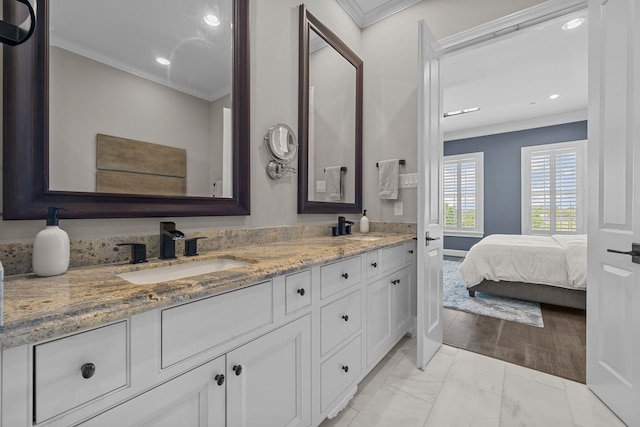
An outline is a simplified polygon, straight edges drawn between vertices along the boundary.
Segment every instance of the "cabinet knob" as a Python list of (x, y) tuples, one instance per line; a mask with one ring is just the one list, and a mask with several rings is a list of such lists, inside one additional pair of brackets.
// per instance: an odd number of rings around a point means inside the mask
[(302, 296), (306, 295), (305, 294), (305, 292), (304, 288), (301, 288), (297, 290), (297, 293)]
[(372, 264), (371, 262), (371, 266), (374, 268), (377, 268), (377, 262), (373, 262)]
[(407, 251), (411, 254), (412, 254), (415, 252), (412, 250)]
[(347, 315), (343, 315), (342, 318), (346, 323), (349, 319), (349, 316)]
[(86, 363), (82, 365), (81, 370), (82, 377), (85, 379), (89, 379), (90, 378), (95, 374), (95, 369), (96, 371), (95, 365), (92, 363)]
[(225, 376), (223, 374), (219, 374), (215, 376), (214, 379), (219, 387), (223, 385), (225, 380)]
[(241, 375), (242, 371), (242, 366), (240, 365), (234, 365), (232, 369), (235, 373), (237, 377), (238, 376)]
[(390, 282), (394, 285), (396, 285), (400, 283), (400, 280), (398, 279), (394, 280), (393, 280)]
[(348, 373), (349, 369), (350, 368), (346, 365), (344, 365), (343, 367), (342, 365), (342, 370), (346, 373)]
[(348, 279), (349, 276), (348, 273), (343, 273), (342, 276), (344, 279)]

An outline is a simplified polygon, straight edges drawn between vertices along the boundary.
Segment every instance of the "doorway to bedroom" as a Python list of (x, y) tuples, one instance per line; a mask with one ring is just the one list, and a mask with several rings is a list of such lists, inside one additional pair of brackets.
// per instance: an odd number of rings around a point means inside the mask
[[(526, 301), (478, 291), (472, 298), (458, 268), (471, 247), (488, 235), (564, 234), (585, 234), (583, 216), (586, 210), (581, 204), (587, 191), (578, 170), (584, 168), (585, 160), (569, 147), (587, 139), (587, 10), (579, 10), (562, 16), (557, 16), (502, 37), (454, 52), (445, 52), (443, 63), (444, 108), (443, 191), (444, 217), (444, 290), (443, 297), (444, 343), (562, 377), (585, 383), (586, 359), (586, 310), (562, 306), (562, 300), (546, 299), (550, 304)], [(539, 282), (533, 277), (521, 282)]]

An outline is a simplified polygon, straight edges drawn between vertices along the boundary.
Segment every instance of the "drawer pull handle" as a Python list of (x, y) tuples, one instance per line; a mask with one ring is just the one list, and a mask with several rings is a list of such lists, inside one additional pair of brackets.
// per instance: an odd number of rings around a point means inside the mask
[(398, 279), (394, 280), (393, 280), (390, 282), (394, 285), (396, 285), (400, 283), (400, 280)]
[(219, 387), (223, 385), (225, 380), (225, 376), (223, 374), (219, 374), (215, 376), (214, 379)]
[(348, 315), (344, 315), (343, 314), (342, 319), (344, 319), (345, 322), (348, 322), (349, 318), (349, 317)]
[(377, 268), (377, 262), (373, 262), (372, 264), (371, 262), (371, 266), (374, 268)]
[(412, 254), (415, 252), (412, 250), (407, 251), (411, 254)]
[(297, 292), (300, 296), (304, 296), (305, 295), (305, 291), (304, 288), (301, 288), (297, 290)]
[(350, 368), (346, 365), (344, 365), (343, 367), (342, 365), (342, 370), (346, 373), (348, 373), (349, 369)]
[(348, 279), (349, 276), (348, 273), (343, 273), (342, 276), (344, 279)]
[(235, 373), (237, 377), (238, 376), (241, 375), (242, 371), (242, 366), (240, 365), (234, 365), (232, 369)]
[(81, 370), (82, 376), (84, 379), (88, 379), (92, 377), (95, 373), (96, 368), (94, 364), (92, 363), (86, 363), (82, 365)]

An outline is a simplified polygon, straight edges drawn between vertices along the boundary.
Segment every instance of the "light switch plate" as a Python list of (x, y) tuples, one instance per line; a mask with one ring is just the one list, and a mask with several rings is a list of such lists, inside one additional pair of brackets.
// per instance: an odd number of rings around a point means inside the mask
[(403, 202), (395, 202), (394, 205), (394, 215), (399, 216), (403, 215)]
[(410, 173), (406, 174), (400, 174), (399, 177), (399, 188), (417, 188), (417, 173)]
[(326, 181), (316, 181), (316, 192), (319, 193), (324, 193), (326, 190)]

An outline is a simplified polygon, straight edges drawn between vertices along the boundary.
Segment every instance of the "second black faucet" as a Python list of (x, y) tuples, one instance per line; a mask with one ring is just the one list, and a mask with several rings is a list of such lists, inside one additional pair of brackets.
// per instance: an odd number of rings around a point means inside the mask
[(175, 228), (175, 222), (160, 222), (160, 259), (175, 259), (175, 241), (180, 239), (184, 239), (184, 233), (183, 233)]

